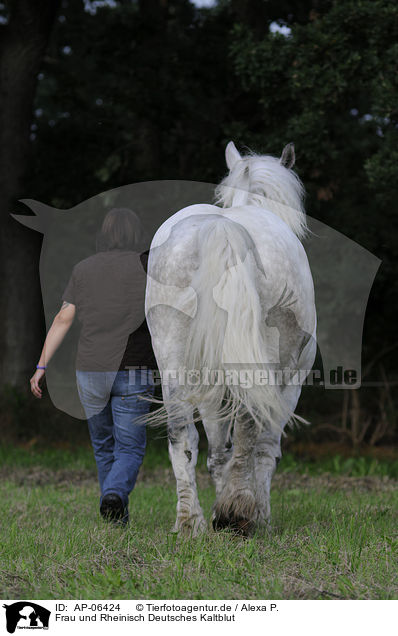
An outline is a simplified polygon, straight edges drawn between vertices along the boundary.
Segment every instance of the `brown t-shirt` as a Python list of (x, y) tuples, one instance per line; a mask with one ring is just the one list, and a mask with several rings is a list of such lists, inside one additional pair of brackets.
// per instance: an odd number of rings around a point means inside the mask
[(83, 260), (75, 266), (62, 298), (76, 306), (77, 316), (81, 324), (81, 328), (76, 361), (76, 369), (84, 371), (115, 371), (132, 366), (145, 366), (149, 368), (157, 368), (151, 344), (151, 340), (145, 317), (145, 308), (146, 268), (147, 255), (125, 250), (112, 250), (97, 253)]

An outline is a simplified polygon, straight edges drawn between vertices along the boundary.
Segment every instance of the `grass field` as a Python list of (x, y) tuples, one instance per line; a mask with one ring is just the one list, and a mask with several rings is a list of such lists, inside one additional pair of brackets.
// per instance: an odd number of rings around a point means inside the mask
[[(126, 530), (105, 523), (98, 514), (98, 489), (91, 449), (39, 451), (10, 448), (0, 448), (0, 597), (40, 599), (67, 598), (98, 599), (160, 598), (181, 599), (398, 599), (397, 562), (398, 537), (396, 532), (397, 490), (397, 463), (364, 458), (334, 458), (307, 465), (289, 455), (283, 459), (274, 480), (272, 494), (272, 531), (246, 540), (225, 532), (216, 534), (212, 531), (197, 539), (180, 538), (170, 532), (174, 520), (176, 500), (174, 479), (164, 450), (149, 449), (135, 490), (130, 499), (131, 526)], [(204, 467), (205, 459), (201, 454), (198, 472), (199, 496), (208, 519), (214, 496), (213, 488)]]

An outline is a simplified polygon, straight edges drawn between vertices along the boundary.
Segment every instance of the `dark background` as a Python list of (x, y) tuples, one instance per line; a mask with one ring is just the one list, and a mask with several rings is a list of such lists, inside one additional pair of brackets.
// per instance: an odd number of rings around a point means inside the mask
[(298, 448), (322, 442), (353, 450), (387, 452), (396, 437), (397, 331), (398, 298), (397, 273), (398, 53), (398, 6), (394, 0), (221, 0), (210, 8), (199, 8), (187, 0), (116, 0), (107, 3), (78, 0), (8, 0), (0, 4), (0, 142), (1, 304), (0, 308), (1, 410), (1, 439), (23, 444), (78, 444), (88, 440), (85, 424), (55, 410), (48, 397), (38, 402), (29, 394), (29, 381), (37, 362), (45, 334), (39, 276), (39, 260), (42, 236), (18, 224), (8, 215), (11, 211), (30, 214), (19, 198), (36, 199), (58, 208), (68, 208), (108, 189), (145, 180), (180, 179), (218, 183), (225, 173), (224, 146), (232, 138), (240, 149), (279, 155), (284, 145), (293, 140), (296, 148), (296, 170), (307, 187), (306, 212), (353, 239), (382, 260), (368, 303), (363, 339), (363, 387), (356, 391), (304, 389), (298, 412), (312, 421), (312, 427), (291, 434), (288, 440)]

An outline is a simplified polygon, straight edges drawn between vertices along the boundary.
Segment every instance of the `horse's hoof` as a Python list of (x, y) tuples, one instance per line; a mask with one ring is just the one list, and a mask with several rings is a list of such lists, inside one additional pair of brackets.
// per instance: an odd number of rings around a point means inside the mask
[(244, 537), (248, 537), (252, 535), (255, 529), (255, 523), (249, 519), (239, 518), (232, 516), (220, 515), (213, 518), (212, 523), (214, 531), (220, 531), (225, 529), (229, 530), (233, 532), (237, 535)]
[(186, 519), (183, 521), (177, 521), (174, 527), (173, 531), (179, 533), (180, 535), (187, 536), (194, 538), (206, 532), (208, 528), (206, 522), (204, 518), (200, 519), (194, 518), (192, 519)]

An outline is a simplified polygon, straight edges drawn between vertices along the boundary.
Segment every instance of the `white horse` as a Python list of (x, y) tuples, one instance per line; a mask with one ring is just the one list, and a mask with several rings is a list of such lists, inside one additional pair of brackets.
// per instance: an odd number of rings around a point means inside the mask
[(229, 173), (216, 189), (216, 205), (198, 204), (180, 210), (166, 221), (154, 236), (149, 257), (146, 302), (146, 312), (154, 350), (161, 374), (164, 406), (153, 414), (153, 421), (167, 420), (169, 451), (176, 479), (178, 500), (175, 530), (197, 534), (207, 527), (198, 499), (195, 475), (198, 437), (195, 420), (202, 420), (208, 440), (208, 468), (215, 483), (216, 495), (212, 520), (214, 529), (229, 527), (246, 535), (268, 522), (270, 514), (270, 484), (280, 454), (280, 441), (285, 424), (293, 418), (303, 382), (314, 361), (316, 320), (313, 283), (307, 258), (300, 240), (306, 233), (306, 219), (302, 203), (304, 188), (292, 169), (294, 162), (294, 144), (286, 146), (280, 159), (265, 155), (241, 155), (231, 141), (225, 150)]

